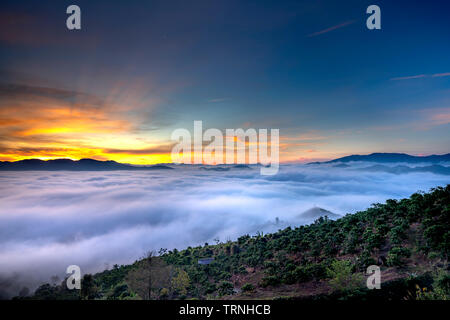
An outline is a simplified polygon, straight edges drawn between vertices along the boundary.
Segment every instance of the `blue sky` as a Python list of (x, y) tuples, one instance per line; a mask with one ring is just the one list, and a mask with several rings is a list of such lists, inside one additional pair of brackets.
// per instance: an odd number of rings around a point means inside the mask
[[(448, 153), (450, 144), (450, 34), (449, 3), (442, 1), (358, 1), (94, 1), (2, 1), (0, 29), (0, 79), (2, 86), (0, 100), (0, 131), (6, 138), (0, 145), (0, 158), (55, 157), (63, 148), (90, 150), (86, 155), (115, 158), (105, 153), (95, 153), (96, 148), (111, 148), (93, 140), (92, 130), (99, 130), (104, 141), (117, 139), (119, 149), (143, 149), (146, 145), (166, 147), (172, 130), (181, 127), (192, 129), (193, 120), (203, 120), (204, 126), (222, 129), (244, 127), (280, 129), (282, 147), (281, 160), (288, 161), (332, 158), (354, 153), (387, 152), (405, 152), (415, 154)], [(78, 122), (105, 121), (99, 128), (88, 125), (89, 130), (82, 136), (77, 128), (60, 133), (53, 130), (36, 135), (36, 122), (30, 122), (26, 115), (31, 100), (34, 110), (46, 111), (49, 103), (57, 105), (62, 98), (62, 105), (80, 109)], [(65, 28), (66, 9), (69, 4), (78, 4), (82, 12), (82, 31), (70, 31)], [(382, 30), (367, 30), (365, 8), (376, 3), (381, 9)], [(43, 117), (39, 126), (51, 128), (53, 118)], [(66, 92), (64, 96), (37, 89), (45, 87)], [(113, 126), (121, 127), (120, 132), (110, 132)], [(34, 88), (32, 97), (27, 97), (28, 88)], [(17, 131), (17, 120), (23, 126)], [(65, 124), (69, 119), (56, 119)], [(30, 151), (30, 144), (38, 146)], [(70, 92), (78, 94), (68, 98)], [(11, 89), (11, 84), (21, 85)]]

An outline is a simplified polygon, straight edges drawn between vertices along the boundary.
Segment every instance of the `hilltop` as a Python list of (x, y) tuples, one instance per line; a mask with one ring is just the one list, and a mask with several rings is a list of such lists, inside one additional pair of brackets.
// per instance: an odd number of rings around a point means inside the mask
[(301, 219), (310, 219), (310, 221), (317, 219), (321, 217), (325, 217), (325, 216), (330, 219), (336, 219), (340, 217), (340, 216), (328, 210), (316, 206), (314, 207), (309, 209), (298, 215), (297, 217)]

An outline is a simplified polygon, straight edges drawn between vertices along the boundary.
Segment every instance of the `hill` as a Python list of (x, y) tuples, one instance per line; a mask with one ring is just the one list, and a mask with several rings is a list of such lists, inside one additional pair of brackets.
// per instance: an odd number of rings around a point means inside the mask
[[(309, 225), (284, 229), (272, 234), (243, 235), (235, 241), (188, 248), (182, 251), (161, 249), (158, 255), (152, 253), (130, 265), (118, 266), (100, 273), (83, 276), (82, 291), (67, 291), (64, 281), (59, 286), (46, 284), (37, 289), (29, 299), (182, 299), (190, 298), (211, 299), (290, 299), (323, 300), (344, 299), (355, 300), (450, 299), (450, 279), (448, 259), (450, 251), (450, 185), (433, 189), (428, 193), (414, 193), (410, 198), (399, 200), (388, 200), (383, 204), (375, 204), (368, 209), (333, 220), (321, 217)], [(365, 284), (366, 268), (374, 264), (381, 268), (381, 290), (369, 290)]]
[(328, 210), (318, 207), (313, 207), (303, 212), (297, 216), (297, 218), (302, 219), (307, 219), (311, 221), (313, 220), (311, 219), (318, 219), (321, 217), (327, 217), (331, 219), (335, 219), (340, 217), (340, 216)]
[(12, 162), (6, 161), (0, 162), (0, 171), (27, 171), (31, 170), (48, 171), (66, 170), (71, 171), (96, 171), (119, 170), (146, 170), (169, 169), (173, 169), (172, 167), (164, 165), (140, 166), (135, 166), (128, 164), (124, 164), (113, 161), (102, 161), (91, 159), (83, 159), (76, 161), (69, 159), (42, 160), (38, 159), (29, 159)]
[(450, 154), (423, 156), (414, 156), (403, 153), (374, 153), (367, 155), (352, 155), (343, 157), (328, 161), (322, 162), (313, 162), (309, 164), (326, 164), (333, 163), (362, 162), (391, 163), (429, 163), (450, 162)]

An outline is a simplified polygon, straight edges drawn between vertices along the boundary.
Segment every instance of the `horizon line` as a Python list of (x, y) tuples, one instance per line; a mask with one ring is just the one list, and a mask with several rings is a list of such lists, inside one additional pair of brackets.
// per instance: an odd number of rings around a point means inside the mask
[[(114, 162), (119, 164), (123, 164), (135, 166), (145, 166), (168, 165), (207, 165), (211, 166), (228, 165), (260, 165), (260, 163), (235, 163), (229, 164), (225, 163), (217, 164), (195, 163), (183, 163), (165, 162), (150, 164), (136, 164), (124, 162), (119, 162), (114, 160), (108, 159), (82, 158), (77, 158), (77, 159), (68, 157), (47, 159), (38, 158), (28, 158), (17, 160), (0, 160), (0, 162), (8, 162), (12, 163), (29, 160), (51, 161), (60, 160), (69, 160), (75, 162), (82, 160), (92, 160), (100, 162)], [(438, 154), (436, 153), (425, 154), (421, 153), (417, 154), (411, 154), (403, 152), (369, 152), (371, 153), (349, 154), (335, 158), (319, 158), (315, 159), (295, 160), (281, 161), (278, 163), (283, 164), (308, 163), (325, 162), (339, 159), (351, 156), (367, 156), (375, 154), (389, 154), (406, 155), (415, 157), (419, 157), (441, 156), (450, 155), (450, 152)]]

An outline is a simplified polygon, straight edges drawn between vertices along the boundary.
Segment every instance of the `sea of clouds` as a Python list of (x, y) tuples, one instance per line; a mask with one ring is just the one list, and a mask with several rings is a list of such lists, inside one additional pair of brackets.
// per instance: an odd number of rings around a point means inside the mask
[(54, 276), (63, 279), (68, 265), (79, 265), (83, 273), (97, 272), (116, 264), (128, 264), (143, 256), (149, 250), (169, 249), (200, 245), (206, 242), (233, 240), (244, 234), (254, 235), (257, 231), (272, 232), (289, 225), (293, 226), (313, 222), (302, 218), (301, 213), (315, 206), (323, 208), (339, 215), (363, 210), (373, 203), (382, 202), (390, 198), (404, 198), (419, 190), (426, 191), (433, 187), (450, 184), (450, 176), (426, 172), (417, 172), (398, 174), (360, 169), (365, 165), (360, 163), (343, 168), (332, 165), (282, 165), (278, 174), (271, 176), (261, 176), (259, 168), (231, 168), (226, 171), (207, 170), (198, 167), (180, 166), (172, 170), (90, 172), (44, 171), (0, 172), (0, 297), (9, 297), (18, 293), (23, 286), (34, 289)]

